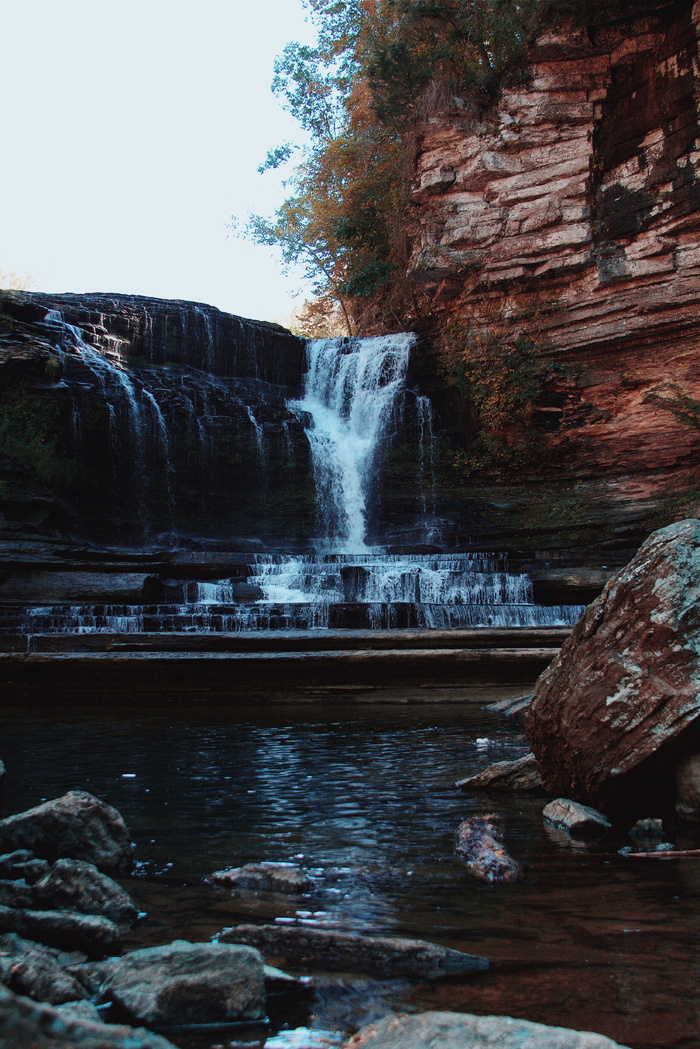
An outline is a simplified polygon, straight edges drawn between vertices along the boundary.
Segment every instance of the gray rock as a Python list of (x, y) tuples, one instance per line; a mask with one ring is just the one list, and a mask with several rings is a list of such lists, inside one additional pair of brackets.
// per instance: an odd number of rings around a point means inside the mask
[(367, 936), (352, 933), (301, 926), (242, 924), (222, 931), (217, 938), (221, 943), (244, 943), (258, 948), (267, 959), (279, 959), (297, 969), (369, 973), (385, 977), (400, 976), (412, 976), (428, 979), (486, 970), (489, 966), (487, 959), (420, 940)]
[(459, 788), (470, 791), (481, 790), (519, 792), (542, 792), (542, 781), (535, 757), (531, 752), (518, 759), (494, 763), (480, 773), (457, 781), (455, 785)]
[(102, 1023), (102, 1017), (99, 1011), (94, 1004), (86, 1000), (67, 1002), (55, 1007), (57, 1012), (65, 1019), (73, 1019), (86, 1020), (95, 1023)]
[(0, 847), (8, 850), (29, 849), (42, 859), (52, 860), (65, 857), (84, 860), (95, 864), (101, 871), (131, 866), (133, 849), (129, 832), (123, 819), (116, 809), (84, 791), (74, 790), (57, 799), (51, 800), (24, 812), (0, 820)]
[(468, 818), (461, 823), (458, 829), (455, 850), (466, 862), (467, 868), (472, 875), (478, 879), (490, 883), (513, 882), (523, 877), (522, 867), (509, 855), (505, 847), (500, 829), (500, 818), (496, 813)]
[(440, 1049), (531, 1049), (626, 1049), (604, 1036), (589, 1032), (583, 1032), (500, 1016), (486, 1016), (434, 1011), (415, 1016), (389, 1016), (363, 1029), (345, 1043), (343, 1049)]
[(663, 842), (664, 838), (663, 820), (656, 818), (646, 818), (638, 820), (628, 832), (628, 837), (639, 843), (650, 844), (655, 844)]
[(113, 879), (99, 871), (95, 865), (80, 860), (60, 859), (52, 867), (49, 873), (34, 886), (34, 907), (71, 910), (79, 913), (104, 915), (117, 922), (128, 923), (135, 921), (139, 913), (138, 908), (127, 892)]
[(247, 864), (239, 868), (230, 868), (213, 872), (208, 878), (214, 883), (235, 889), (271, 891), (294, 894), (306, 892), (313, 888), (314, 883), (298, 866), (291, 864), (264, 862)]
[(178, 940), (168, 945), (134, 951), (115, 962), (102, 991), (136, 1020), (151, 1026), (162, 1026), (197, 1023), (224, 1023), (243, 1020), (257, 1020), (265, 1017), (264, 961), (258, 952), (249, 947), (226, 944), (201, 944)]
[(177, 1049), (172, 1043), (164, 1038), (142, 1029), (102, 1023), (64, 1015), (60, 1010), (15, 994), (0, 985), (0, 1049), (70, 1049), (74, 1046), (78, 1049)]
[(611, 823), (603, 814), (590, 807), (565, 798), (557, 798), (544, 807), (543, 817), (553, 825), (563, 828), (570, 836), (581, 838), (596, 837), (601, 835), (611, 828)]
[(15, 992), (39, 1001), (57, 1004), (78, 1000), (87, 997), (86, 991), (78, 981), (61, 967), (54, 953), (47, 948), (13, 934), (0, 935), (0, 955), (2, 959), (4, 972), (2, 982)]
[(20, 849), (0, 856), (0, 878), (14, 880), (22, 879), (29, 884), (33, 884), (46, 874), (50, 870), (50, 865), (46, 860), (36, 858), (32, 851), (24, 849)]
[(121, 946), (121, 935), (117, 925), (103, 916), (84, 915), (66, 911), (39, 911), (9, 908), (0, 906), (0, 933), (12, 932), (45, 945), (63, 950), (78, 950), (92, 956), (100, 957), (118, 952)]
[(33, 895), (32, 888), (23, 880), (0, 880), (0, 906), (13, 907), (32, 907)]

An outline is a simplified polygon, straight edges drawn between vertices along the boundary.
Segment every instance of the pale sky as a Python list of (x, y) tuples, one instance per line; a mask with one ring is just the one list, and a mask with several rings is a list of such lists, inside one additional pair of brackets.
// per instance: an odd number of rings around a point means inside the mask
[(0, 189), (0, 270), (31, 275), (31, 290), (130, 293), (205, 302), (244, 316), (282, 320), (304, 299), (291, 297), (301, 282), (281, 276), (278, 253), (234, 238), (227, 228), (232, 214), (271, 213), (284, 196), (277, 173), (256, 172), (270, 148), (301, 136), (297, 124), (269, 91), (275, 57), (289, 40), (314, 38), (300, 0), (50, 0), (21, 0), (5, 3), (2, 18)]

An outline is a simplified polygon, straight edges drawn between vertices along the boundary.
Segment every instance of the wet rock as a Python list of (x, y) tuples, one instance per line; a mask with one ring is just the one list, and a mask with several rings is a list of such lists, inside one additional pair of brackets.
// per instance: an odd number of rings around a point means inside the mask
[(23, 880), (0, 880), (0, 905), (8, 907), (32, 907), (33, 895), (32, 888)]
[(268, 965), (264, 965), (264, 977), (266, 990), (268, 994), (273, 993), (278, 994), (297, 993), (301, 991), (308, 991), (310, 987), (309, 977), (299, 977), (291, 975), (276, 967)]
[(114, 965), (118, 959), (108, 959), (99, 961), (84, 961), (68, 966), (68, 970), (92, 996), (97, 996), (101, 988), (111, 975)]
[(220, 943), (244, 943), (258, 948), (267, 959), (281, 960), (296, 969), (370, 973), (387, 978), (400, 975), (429, 979), (489, 969), (487, 959), (420, 940), (368, 936), (352, 933), (301, 926), (263, 925), (241, 925), (222, 930), (217, 938)]
[(64, 970), (51, 950), (14, 934), (6, 934), (0, 937), (0, 958), (2, 965), (0, 972), (0, 982), (4, 983), (13, 991), (39, 1001), (47, 1002), (54, 1005), (86, 998), (88, 994), (78, 980)]
[(457, 831), (456, 852), (465, 859), (470, 873), (478, 879), (489, 883), (502, 882), (512, 882), (520, 879), (524, 875), (521, 866), (510, 856), (505, 848), (499, 825), (500, 817), (494, 813), (489, 815), (470, 817), (462, 822)]
[(650, 844), (663, 842), (664, 838), (664, 832), (662, 820), (654, 818), (639, 819), (628, 832), (628, 837), (637, 842), (646, 844)]
[(50, 864), (46, 860), (36, 858), (30, 850), (20, 849), (10, 853), (0, 856), (0, 878), (17, 880), (22, 879), (27, 883), (32, 885), (50, 871)]
[(524, 1049), (625, 1049), (606, 1037), (590, 1032), (583, 1032), (500, 1016), (479, 1016), (458, 1013), (430, 1011), (417, 1016), (389, 1016), (363, 1029), (344, 1043), (343, 1049), (440, 1049)]
[(313, 888), (314, 883), (298, 866), (290, 864), (264, 862), (247, 864), (239, 868), (230, 868), (214, 872), (208, 878), (214, 883), (235, 889), (244, 889), (270, 891), (295, 894), (306, 892)]
[(489, 711), (503, 714), (506, 716), (512, 716), (518, 714), (523, 714), (530, 707), (534, 693), (527, 693), (519, 696), (497, 701), (487, 705), (483, 708)]
[(470, 791), (480, 790), (522, 792), (542, 792), (543, 787), (540, 772), (533, 754), (529, 753), (518, 759), (494, 763), (478, 774), (457, 781), (455, 785), (459, 788)]
[[(537, 682), (534, 700), (526, 718), (527, 732), (547, 790), (603, 807), (625, 794), (624, 779), (662, 748), (673, 742), (700, 717), (700, 618), (696, 585), (700, 574), (700, 521), (691, 520), (673, 524), (652, 534), (628, 566), (611, 579), (600, 596), (589, 607), (556, 658)], [(653, 789), (658, 797), (665, 777), (673, 784), (673, 767), (655, 771)], [(635, 782), (636, 796), (629, 799), (640, 804), (646, 801)]]
[(566, 830), (572, 837), (585, 838), (600, 836), (611, 828), (611, 823), (603, 814), (592, 808), (565, 798), (558, 798), (546, 805), (543, 811), (543, 817), (551, 823)]
[(115, 962), (102, 992), (137, 1021), (152, 1025), (173, 1025), (197, 1023), (226, 1023), (234, 1021), (262, 1019), (265, 1015), (265, 992), (263, 960), (259, 953), (249, 947), (230, 944), (202, 944), (178, 940), (168, 945), (134, 951)]
[(72, 1019), (85, 1020), (95, 1023), (103, 1024), (101, 1014), (94, 1004), (86, 1000), (72, 1001), (56, 1006), (56, 1012), (60, 1013), (61, 1017), (65, 1019)]
[(121, 936), (118, 926), (106, 918), (99, 916), (78, 914), (66, 911), (40, 911), (0, 907), (0, 933), (12, 932), (45, 945), (63, 950), (78, 950), (92, 956), (100, 957), (119, 951), (121, 944)]
[(171, 1042), (160, 1036), (144, 1030), (121, 1025), (105, 1024), (64, 1014), (58, 1009), (46, 1004), (40, 1004), (0, 986), (0, 1045), (5, 1049), (70, 1049), (74, 1046), (78, 1049), (177, 1049)]
[(61, 797), (0, 821), (0, 847), (8, 850), (31, 849), (39, 857), (51, 861), (64, 857), (84, 860), (95, 865), (102, 871), (130, 867), (134, 850), (129, 832), (123, 819), (116, 809), (82, 790), (73, 790)]
[(685, 756), (677, 763), (675, 771), (676, 793), (675, 809), (679, 817), (688, 822), (700, 822), (700, 754), (694, 753)]
[(69, 910), (79, 913), (104, 915), (119, 923), (132, 923), (139, 915), (139, 909), (127, 892), (113, 879), (99, 871), (95, 865), (80, 860), (62, 859), (55, 862), (49, 873), (34, 886), (34, 907)]

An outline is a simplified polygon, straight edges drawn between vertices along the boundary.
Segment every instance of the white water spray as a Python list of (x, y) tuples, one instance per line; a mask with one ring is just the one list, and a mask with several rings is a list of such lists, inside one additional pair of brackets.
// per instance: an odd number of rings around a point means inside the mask
[(366, 552), (366, 513), (378, 450), (387, 432), (396, 398), (402, 387), (411, 346), (416, 338), (411, 333), (365, 339), (341, 338), (313, 340), (307, 346), (308, 367), (303, 398), (288, 405), (293, 411), (309, 415), (312, 421), (306, 430), (311, 448), (321, 527), (322, 548), (347, 553)]

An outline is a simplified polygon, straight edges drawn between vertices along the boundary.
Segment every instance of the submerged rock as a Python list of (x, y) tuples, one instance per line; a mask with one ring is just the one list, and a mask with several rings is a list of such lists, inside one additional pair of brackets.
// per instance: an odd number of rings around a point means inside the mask
[(61, 858), (81, 859), (94, 864), (102, 871), (130, 867), (134, 851), (130, 835), (121, 814), (111, 806), (82, 790), (73, 790), (59, 798), (51, 800), (24, 812), (0, 820), (0, 847), (8, 850), (29, 849), (41, 858), (52, 861)]
[(587, 838), (600, 836), (611, 828), (611, 823), (603, 814), (592, 808), (565, 798), (558, 798), (546, 805), (543, 811), (543, 817), (551, 823), (566, 830), (572, 837)]
[(32, 889), (25, 881), (20, 879), (11, 881), (7, 880), (0, 880), (0, 905), (8, 907), (31, 907), (33, 900), (33, 893)]
[(30, 850), (20, 849), (0, 856), (0, 879), (22, 879), (29, 884), (33, 884), (50, 871), (50, 864), (46, 860), (37, 858)]
[(628, 832), (628, 837), (639, 843), (650, 844), (657, 844), (664, 841), (664, 832), (662, 820), (654, 818), (645, 818), (637, 821)]
[[(556, 658), (537, 682), (534, 699), (526, 718), (526, 729), (547, 790), (595, 805), (605, 804), (624, 792), (623, 779), (670, 743), (682, 748), (681, 734), (700, 718), (700, 606), (697, 600), (700, 575), (700, 521), (686, 520), (652, 533), (629, 565), (610, 580), (600, 596), (589, 607)], [(672, 760), (664, 767), (661, 755), (651, 786), (658, 797), (665, 782), (673, 783)], [(630, 798), (641, 805), (648, 800), (639, 794), (635, 799)]]
[(343, 1049), (448, 1049), (521, 1049), (626, 1049), (604, 1036), (590, 1032), (583, 1032), (500, 1016), (481, 1016), (448, 1012), (429, 1011), (417, 1016), (389, 1016), (363, 1029), (344, 1043)]
[(34, 907), (44, 907), (61, 910), (69, 910), (81, 913), (103, 915), (121, 923), (132, 923), (139, 915), (139, 909), (127, 892), (113, 879), (99, 871), (95, 865), (80, 860), (62, 859), (55, 862), (49, 873), (34, 886)]
[(106, 1024), (76, 1017), (46, 1004), (41, 1004), (14, 993), (0, 985), (0, 1048), (5, 1049), (70, 1049), (74, 1046), (78, 1049), (177, 1049), (172, 1043), (163, 1037), (144, 1030), (122, 1025)]
[(265, 1015), (264, 962), (258, 951), (246, 946), (223, 944), (206, 944), (177, 940), (168, 945), (137, 950), (114, 962), (102, 992), (136, 1020), (151, 1026), (162, 1026), (198, 1023), (228, 1023), (234, 1021), (263, 1019)]
[(510, 856), (505, 848), (499, 826), (500, 818), (496, 813), (487, 815), (471, 817), (462, 822), (457, 831), (457, 842), (454, 850), (466, 860), (467, 867), (472, 875), (478, 879), (489, 883), (502, 882), (512, 882), (520, 879), (523, 875), (522, 867)]
[(222, 930), (217, 939), (223, 943), (242, 943), (257, 947), (266, 958), (280, 959), (294, 968), (306, 970), (323, 969), (329, 971), (360, 972), (386, 977), (401, 975), (428, 979), (486, 970), (489, 966), (487, 959), (420, 940), (367, 936), (354, 933), (300, 926), (266, 925), (243, 925)]
[(543, 788), (542, 781), (536, 759), (531, 752), (519, 758), (511, 761), (502, 761), (493, 764), (483, 771), (475, 775), (458, 780), (455, 785), (459, 788), (470, 791), (480, 790), (522, 792), (541, 792)]
[(294, 894), (306, 892), (313, 888), (314, 882), (296, 865), (270, 862), (250, 863), (238, 868), (229, 868), (213, 872), (208, 879), (217, 884), (234, 889), (242, 889), (271, 891)]

